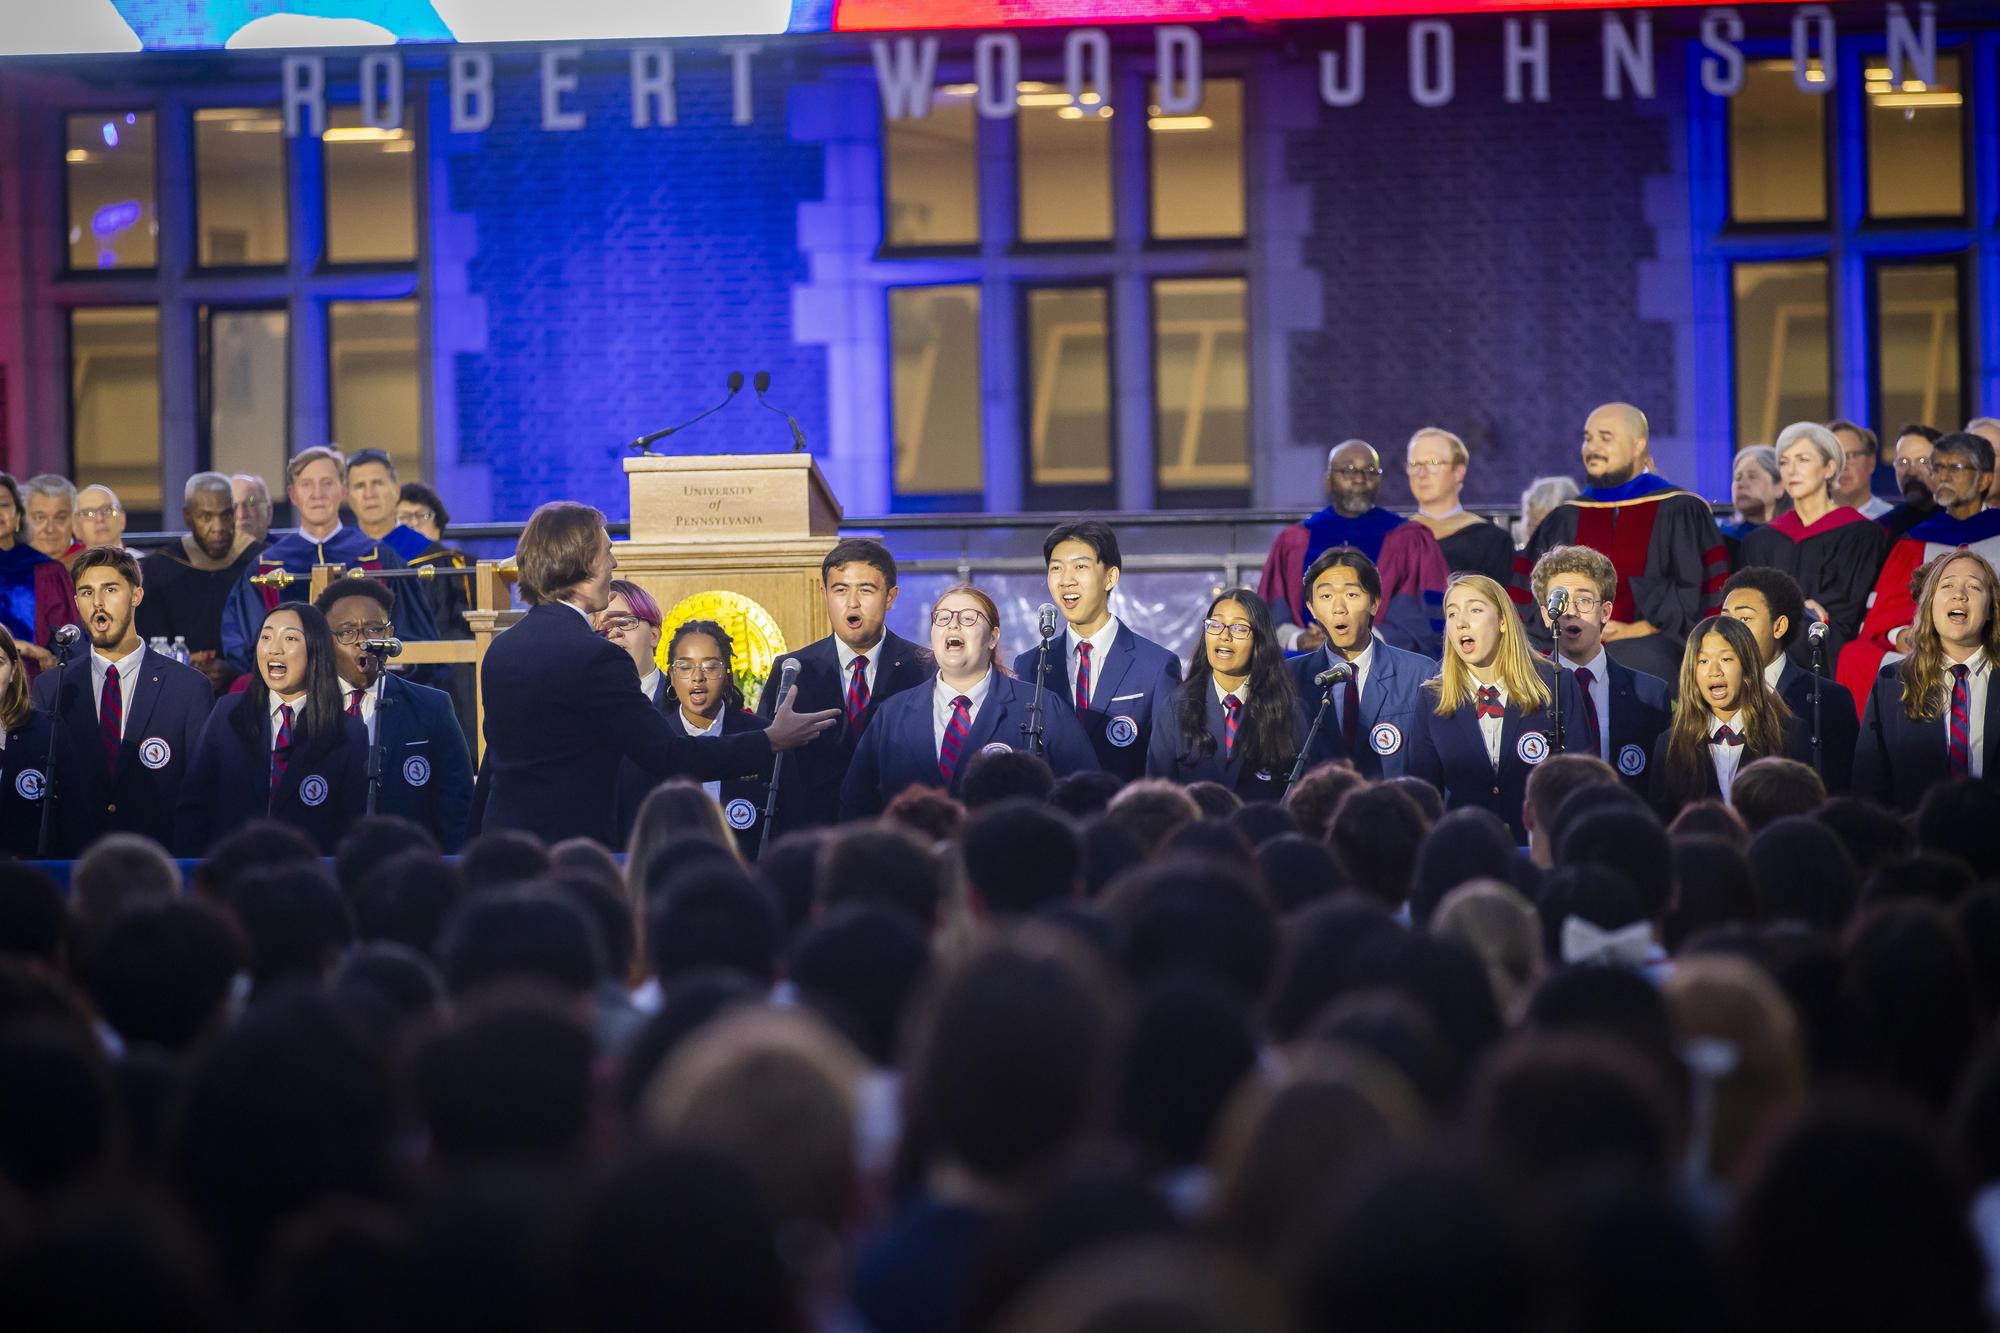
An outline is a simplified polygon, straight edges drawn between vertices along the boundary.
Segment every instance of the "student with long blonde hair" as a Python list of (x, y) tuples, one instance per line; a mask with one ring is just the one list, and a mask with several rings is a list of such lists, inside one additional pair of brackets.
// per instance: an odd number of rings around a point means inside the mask
[[(1554, 751), (1555, 668), (1532, 652), (1520, 620), (1501, 584), (1483, 575), (1461, 573), (1450, 578), (1445, 590), (1444, 654), (1439, 675), (1425, 684), (1427, 708), (1420, 710), (1408, 773), (1427, 780), (1444, 792), (1447, 808), (1480, 805), (1508, 823), (1518, 845), (1527, 842), (1523, 814), (1528, 775)], [(1566, 736), (1583, 745), (1588, 725), (1573, 691), (1565, 691), (1562, 714)]]
[(1938, 558), (1923, 570), (1908, 657), (1881, 668), (1867, 697), (1855, 764), (1855, 793), (1903, 810), (1913, 810), (1930, 787), (1944, 781), (2000, 777), (2000, 691), (1992, 687), (1995, 664), (2000, 661), (2000, 581), (1992, 564), (1975, 552), (1961, 549)]
[(56, 723), (49, 713), (32, 708), (28, 685), (28, 670), (12, 633), (0, 623), (0, 731), (4, 731), (4, 749), (0, 749), (0, 850), (23, 860), (37, 855), (42, 802), (48, 799), (46, 777), (50, 730)]
[(1728, 803), (1736, 773), (1755, 759), (1779, 755), (1810, 763), (1809, 744), (1787, 706), (1767, 681), (1757, 638), (1745, 624), (1730, 616), (1712, 616), (1699, 623), (1687, 641), (1679, 676), (1679, 703), (1672, 722), (1652, 745), (1650, 794), (1665, 818), (1671, 819), (1684, 805), (1716, 797)]

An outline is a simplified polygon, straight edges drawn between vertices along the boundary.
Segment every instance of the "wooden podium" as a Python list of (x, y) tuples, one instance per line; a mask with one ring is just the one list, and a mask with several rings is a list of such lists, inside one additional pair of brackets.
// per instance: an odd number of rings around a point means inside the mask
[(739, 677), (765, 677), (774, 655), (797, 648), (831, 632), (820, 590), (822, 560), (836, 542), (841, 509), (809, 453), (686, 457), (642, 456), (624, 460), (630, 491), (630, 540), (616, 544), (617, 576), (638, 583), (654, 595), (666, 616), (665, 634), (688, 615), (675, 610), (691, 600), (700, 617), (719, 620), (737, 641)]

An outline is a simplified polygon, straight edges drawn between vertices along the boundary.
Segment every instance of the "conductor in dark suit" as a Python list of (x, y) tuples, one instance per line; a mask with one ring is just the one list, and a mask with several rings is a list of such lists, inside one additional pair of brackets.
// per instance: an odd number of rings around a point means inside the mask
[[(1572, 707), (1583, 715), (1583, 731), (1564, 730), (1567, 752), (1593, 754), (1617, 769), (1628, 788), (1643, 797), (1649, 790), (1652, 745), (1672, 719), (1674, 684), (1612, 658), (1602, 643), (1617, 592), (1618, 573), (1610, 558), (1590, 547), (1570, 545), (1551, 548), (1534, 564), (1530, 580), (1540, 624), (1551, 635), (1564, 719)], [(1561, 615), (1549, 615), (1552, 594), (1562, 594)]]
[(1124, 624), (1110, 609), (1110, 595), (1121, 578), (1121, 554), (1115, 530), (1100, 521), (1086, 520), (1059, 525), (1046, 536), (1043, 546), (1049, 591), (1067, 627), (1058, 640), (1050, 643), (1045, 658), (1039, 647), (1020, 654), (1013, 665), (1017, 678), (1033, 684), (1038, 664), (1044, 664), (1044, 695), (1060, 700), (1078, 720), (1096, 755), (1097, 767), (1128, 781), (1144, 775), (1147, 751), (1154, 729), (1171, 710), (1173, 695), (1181, 679), (1181, 665), (1174, 653)]
[(1795, 719), (1803, 748), (1800, 756), (1810, 763), (1814, 684), (1817, 678), (1819, 697), (1820, 771), (1826, 790), (1834, 796), (1852, 789), (1854, 758), (1860, 732), (1859, 711), (1849, 690), (1831, 677), (1817, 677), (1794, 661), (1789, 650), (1808, 629), (1805, 599), (1799, 584), (1787, 572), (1770, 566), (1750, 566), (1736, 572), (1724, 586), (1723, 614), (1744, 623), (1758, 643), (1766, 682), (1776, 691)]
[(459, 725), (452, 696), (442, 690), (413, 683), (384, 670), (381, 656), (364, 651), (365, 642), (394, 638), (393, 594), (380, 580), (345, 578), (332, 584), (315, 602), (330, 624), (345, 713), (361, 720), (380, 756), (375, 813), (404, 817), (430, 830), (446, 854), (457, 853), (466, 839), (472, 800), (473, 777), (468, 747)]
[(31, 696), (37, 710), (61, 716), (65, 754), (58, 791), (57, 844), (63, 855), (76, 856), (105, 832), (132, 832), (169, 847), (174, 843), (175, 808), (183, 778), (213, 704), (213, 691), (203, 673), (146, 648), (136, 629), (136, 611), (145, 597), (136, 560), (120, 547), (92, 546), (74, 558), (71, 576), (91, 650), (87, 659), (73, 659), (62, 671), (59, 698), (56, 671), (45, 671), (35, 682)]
[(1418, 713), (1428, 706), (1421, 685), (1437, 673), (1437, 665), (1425, 656), (1388, 644), (1374, 628), (1383, 603), (1378, 569), (1358, 547), (1338, 546), (1322, 554), (1305, 573), (1306, 608), (1326, 637), (1323, 646), (1285, 660), (1309, 720), (1321, 704), (1326, 688), (1313, 683), (1338, 661), (1350, 668), (1346, 681), (1332, 683), (1331, 707), (1313, 744), (1307, 767), (1332, 759), (1345, 759), (1369, 779), (1392, 779), (1405, 775)]
[[(795, 707), (811, 710), (839, 709), (840, 724), (784, 757), (775, 833), (833, 823), (839, 819), (841, 784), (854, 759), (861, 737), (889, 698), (928, 682), (934, 670), (926, 648), (887, 631), (884, 619), (898, 597), (897, 567), (891, 553), (878, 541), (856, 538), (839, 541), (822, 562), (822, 588), (833, 633), (773, 662), (772, 679), (778, 679), (786, 660), (798, 661)], [(775, 688), (766, 688), (759, 702), (758, 715), (768, 720), (775, 714)]]
[(700, 781), (735, 779), (770, 771), (773, 752), (795, 749), (833, 726), (839, 710), (800, 714), (782, 700), (767, 731), (698, 740), (673, 723), (643, 694), (629, 656), (592, 630), (592, 617), (606, 609), (616, 560), (601, 512), (587, 505), (557, 501), (538, 507), (522, 533), (516, 557), (520, 593), (531, 609), (493, 641), (481, 667), (490, 776), (483, 827), (527, 830), (549, 843), (583, 835), (609, 845), (616, 837), (618, 759), (630, 758), (657, 781), (684, 775)]

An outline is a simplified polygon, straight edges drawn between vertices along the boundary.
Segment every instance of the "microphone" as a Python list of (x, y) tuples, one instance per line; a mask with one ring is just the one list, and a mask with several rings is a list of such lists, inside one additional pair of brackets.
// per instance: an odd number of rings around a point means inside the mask
[(1565, 588), (1559, 586), (1551, 589), (1544, 606), (1545, 612), (1552, 621), (1563, 615), (1568, 603), (1568, 595)]
[(1810, 624), (1807, 631), (1809, 644), (1819, 645), (1825, 638), (1828, 632), (1828, 624), (1823, 620), (1815, 619)]
[(1044, 603), (1038, 608), (1039, 626), (1039, 636), (1044, 641), (1053, 639), (1059, 634), (1061, 622), (1060, 614), (1054, 603)]
[(680, 424), (641, 436), (628, 443), (627, 449), (650, 455), (652, 444), (692, 425), (719, 411), (730, 403), (744, 386), (744, 375), (739, 371), (731, 371), (728, 376), (728, 394), (721, 403)]
[(1325, 671), (1316, 675), (1313, 682), (1316, 688), (1324, 688), (1330, 684), (1343, 683), (1353, 675), (1352, 665), (1345, 661), (1337, 661)]
[(400, 656), (404, 647), (403, 643), (399, 638), (392, 638), (364, 640), (361, 646), (364, 654), (385, 658), (392, 658)]
[(74, 624), (66, 624), (57, 628), (52, 635), (52, 646), (59, 648), (72, 648), (80, 642), (82, 635), (82, 631), (80, 627)]
[(778, 692), (776, 696), (779, 705), (783, 704), (786, 695), (794, 685), (799, 672), (799, 660), (795, 657), (790, 657), (783, 663), (778, 683)]
[(802, 429), (794, 416), (780, 408), (765, 401), (765, 395), (771, 383), (771, 374), (764, 369), (755, 373), (754, 385), (759, 405), (785, 418), (789, 426), (793, 440), (793, 452), (797, 453), (806, 451), (806, 439)]

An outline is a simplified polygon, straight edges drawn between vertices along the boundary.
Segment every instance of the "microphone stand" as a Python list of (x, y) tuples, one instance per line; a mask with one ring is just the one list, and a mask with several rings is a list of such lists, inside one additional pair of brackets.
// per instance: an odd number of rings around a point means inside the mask
[(1297, 782), (1302, 775), (1314, 745), (1332, 705), (1332, 692), (1335, 685), (1344, 683), (1352, 668), (1342, 669), (1343, 664), (1336, 664), (1329, 672), (1322, 691), (1322, 696), (1311, 727), (1286, 782), (1287, 787)]
[(1049, 647), (1053, 635), (1044, 635), (1041, 639), (1038, 652), (1034, 691), (1029, 710), (1029, 720), (1020, 728), (1028, 736), (1030, 753), (1045, 758), (1044, 715), (1044, 686)]
[(72, 645), (57, 640), (53, 647), (56, 657), (54, 697), (57, 701), (57, 708), (50, 716), (49, 740), (46, 749), (36, 856), (41, 860), (48, 859), (51, 851), (53, 811), (58, 792), (57, 766), (57, 740), (64, 674)]
[[(381, 665), (372, 691), (375, 701), (375, 726), (368, 736), (366, 771), (367, 784), (365, 813), (372, 817), (377, 811), (378, 792), (382, 778), (384, 748), (379, 742), (388, 671), (385, 660)], [(364, 728), (368, 725), (364, 717)]]
[(1561, 682), (1564, 674), (1560, 644), (1556, 647), (1554, 664), (1556, 671), (1554, 688), (1553, 725), (1553, 752), (1559, 754), (1565, 751), (1565, 729), (1562, 702), (1562, 687)]
[(1813, 677), (1811, 689), (1812, 717), (1811, 748), (1813, 769), (1824, 777), (1822, 761), (1821, 680), (1823, 670), (1823, 635), (1809, 635), (1811, 652)]
[[(784, 758), (783, 753), (774, 753), (772, 769), (763, 812), (763, 825), (760, 835), (757, 855), (760, 860), (768, 850), (771, 844)], [(782, 704), (787, 690), (795, 688), (790, 682), (796, 681), (796, 657), (786, 664), (793, 669), (788, 676), (780, 673), (778, 703)], [(775, 717), (776, 708), (775, 704), (772, 712)]]

